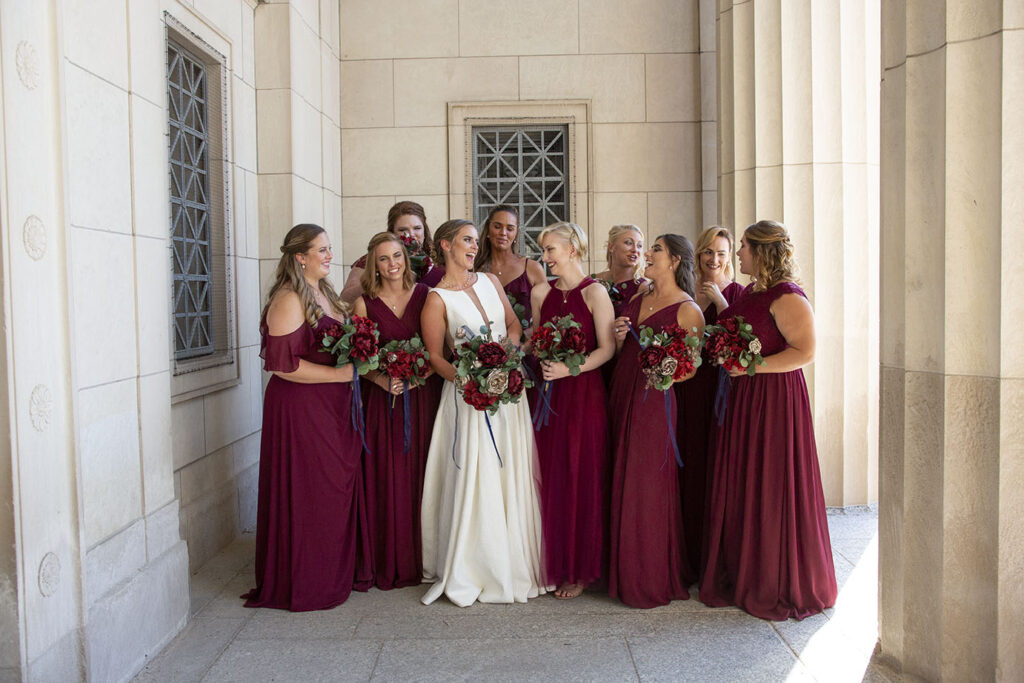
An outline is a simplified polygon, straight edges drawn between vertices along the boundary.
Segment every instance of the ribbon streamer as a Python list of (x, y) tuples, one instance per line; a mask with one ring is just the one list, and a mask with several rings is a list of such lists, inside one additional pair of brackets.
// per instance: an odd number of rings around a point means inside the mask
[(719, 427), (723, 427), (726, 410), (728, 406), (731, 383), (731, 379), (729, 374), (724, 367), (719, 366), (719, 370), (718, 381), (714, 405), (714, 413)]
[(410, 406), (411, 402), (409, 389), (410, 389), (408, 380), (403, 380), (403, 408), (405, 413), (404, 418), (404, 448), (403, 453), (408, 453), (411, 446), (411, 413)]
[(360, 436), (363, 448), (368, 454), (372, 454), (365, 441), (365, 421), (362, 403), (358, 368), (353, 364), (352, 392), (350, 418), (353, 428), (357, 431)]
[(484, 414), (485, 420), (491, 439), (494, 449), (499, 461), (499, 467), (503, 467), (502, 461), (493, 433), (491, 425), (489, 418), (489, 414), (485, 410)]
[(452, 459), (457, 469), (461, 469), (456, 458), (456, 448), (458, 432), (458, 416), (459, 412), (458, 405), (458, 400), (456, 397), (456, 392), (453, 391), (453, 403), (455, 406), (455, 422), (452, 446)]

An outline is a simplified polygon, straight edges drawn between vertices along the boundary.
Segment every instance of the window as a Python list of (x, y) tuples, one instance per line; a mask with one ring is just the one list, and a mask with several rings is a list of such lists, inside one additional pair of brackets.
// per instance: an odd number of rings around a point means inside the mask
[(542, 253), (536, 239), (547, 225), (570, 218), (570, 189), (568, 185), (568, 125), (547, 125), (543, 126), (476, 126), (472, 128), (473, 150), (473, 198), (475, 223), (481, 226), (492, 206), (507, 203), (517, 208), (520, 216), (519, 253), (535, 259)]

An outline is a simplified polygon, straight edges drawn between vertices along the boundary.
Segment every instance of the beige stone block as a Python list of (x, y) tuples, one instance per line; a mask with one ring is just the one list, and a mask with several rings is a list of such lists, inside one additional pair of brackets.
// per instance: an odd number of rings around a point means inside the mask
[(693, 2), (678, 2), (674, 0), (639, 0), (629, 3), (624, 3), (613, 0), (581, 0), (579, 10), (580, 52), (585, 54), (616, 53), (698, 52), (700, 48), (697, 4)]
[(68, 65), (65, 70), (67, 121), (67, 162), (70, 223), (75, 226), (127, 233), (131, 231), (131, 170), (129, 144), (129, 103), (127, 94), (89, 73), (73, 65)]
[(713, 190), (717, 188), (718, 172), (718, 124), (714, 122), (701, 122), (701, 187), (705, 190)]
[(842, 44), (841, 71), (842, 160), (846, 162), (866, 163), (869, 148), (878, 146), (878, 137), (868, 138), (869, 122), (878, 116), (878, 101), (876, 96), (878, 88), (876, 52), (878, 48), (868, 22), (872, 12), (862, 3), (840, 3), (839, 24), (844, 35), (851, 38)]
[[(448, 195), (414, 195), (398, 197), (395, 198), (396, 202), (406, 199), (417, 202), (423, 206), (427, 219), (427, 224), (432, 232), (443, 223), (453, 216), (449, 215), (448, 204)], [(381, 220), (385, 230), (386, 226), (386, 210)]]
[(320, 36), (336, 57), (340, 57), (340, 2), (330, 1), (319, 3), (319, 11), (320, 15), (319, 20)]
[(902, 368), (905, 362), (905, 307), (906, 285), (905, 188), (906, 179), (905, 156), (905, 126), (906, 98), (905, 66), (900, 66), (887, 71), (882, 83), (881, 136), (882, 155), (880, 168), (881, 190), (880, 203), (880, 286), (882, 295), (880, 299), (880, 357), (883, 364)]
[(594, 200), (594, 226), (596, 233), (606, 239), (607, 230), (618, 224), (633, 224), (639, 226), (646, 234), (648, 230), (648, 217), (647, 194), (642, 192), (627, 193), (613, 192), (598, 192), (593, 194)]
[[(807, 188), (814, 188), (815, 166), (800, 164), (798, 165), (784, 165), (783, 170), (783, 219), (794, 243), (803, 287), (810, 298), (815, 296), (815, 263), (825, 264), (825, 275), (831, 276), (830, 264), (825, 261), (818, 261), (815, 253), (816, 241), (815, 193)], [(736, 234), (740, 236), (749, 223), (736, 223)]]
[(518, 60), (514, 57), (485, 57), (479, 58), (398, 60), (394, 62), (395, 126), (444, 126), (447, 122), (447, 102), (452, 101), (485, 100), (516, 100), (519, 96)]
[[(579, 225), (589, 236), (592, 235), (591, 224), (590, 193), (574, 193), (573, 204), (573, 213), (571, 216), (571, 220)], [(590, 257), (593, 258), (593, 253)]]
[(655, 124), (593, 124), (594, 189), (599, 192), (685, 191), (700, 189), (700, 123), (659, 123)]
[(702, 214), (702, 192), (653, 192), (647, 194), (647, 224), (652, 238), (658, 234), (671, 233), (683, 235), (693, 243), (704, 226)]
[(907, 370), (938, 371), (944, 367), (945, 274), (946, 204), (945, 179), (945, 117), (946, 97), (944, 85), (945, 50), (907, 59), (906, 117), (905, 238), (907, 246), (905, 263), (906, 291), (906, 336), (905, 357)]
[[(264, 259), (259, 261), (259, 282), (261, 297), (261, 306), (266, 304), (270, 289), (274, 282), (279, 259)], [(264, 377), (264, 383), (269, 380), (269, 373), (263, 373)]]
[(302, 21), (296, 21), (294, 15), (290, 25), (290, 84), (293, 90), (314, 108), (318, 110), (322, 108), (321, 79), (321, 43), (315, 31)]
[(742, 229), (759, 219), (756, 208), (757, 194), (755, 171), (752, 169), (737, 170), (733, 177), (734, 186), (733, 195), (734, 222), (738, 233), (742, 233)]
[(442, 127), (424, 127), (420, 128), (342, 130), (342, 185), (347, 195), (356, 196), (414, 194), (440, 194), (448, 192), (447, 175), (447, 152), (446, 129)]
[(257, 90), (256, 95), (257, 130), (261, 133), (257, 137), (258, 157), (258, 171), (261, 175), (271, 173), (290, 173), (292, 169), (292, 151), (293, 137), (297, 136), (292, 133), (292, 99), (298, 99), (287, 88), (273, 90)]
[(716, 4), (716, 0), (698, 0), (699, 32), (699, 44), (701, 52), (714, 52), (716, 49), (716, 34), (717, 26), (716, 22), (718, 14)]
[(578, 3), (574, 0), (521, 0), (515, 4), (497, 0), (478, 0), (470, 3), (459, 3), (459, 55), (464, 56), (533, 55), (572, 54), (579, 51), (579, 16)]
[(90, 547), (128, 525), (142, 515), (142, 479), (140, 470), (138, 402), (135, 379), (128, 379), (78, 391), (78, 403), (79, 443), (81, 454), (84, 533), (86, 545)]
[(1004, 27), (1003, 15), (1006, 10), (1020, 3), (997, 0), (944, 0), (946, 13), (945, 39), (951, 44), (990, 36)]
[(231, 157), (235, 164), (249, 171), (257, 171), (257, 156), (258, 140), (257, 136), (256, 93), (255, 89), (236, 76), (231, 82), (233, 87), (231, 95), (232, 101), (233, 117), (231, 123), (232, 127), (233, 145), (231, 152)]
[(731, 174), (735, 168), (735, 120), (734, 111), (735, 107), (734, 94), (735, 83), (734, 78), (733, 42), (732, 38), (733, 20), (732, 11), (719, 17), (719, 48), (717, 52), (718, 61), (716, 73), (718, 78), (717, 88), (717, 118), (720, 135), (719, 164), (721, 174)]
[[(243, 371), (240, 383), (230, 388), (205, 396), (204, 403), (205, 444), (208, 450), (213, 451), (224, 447), (258, 430), (261, 426), (258, 420), (254, 422), (251, 383), (260, 381), (258, 376)], [(241, 362), (245, 363), (246, 358), (254, 352), (258, 352), (257, 347), (245, 347), (240, 354)]]
[(257, 259), (260, 255), (260, 234), (258, 177), (255, 173), (244, 171), (244, 185), (236, 185), (235, 191), (238, 192), (244, 189), (244, 215), (246, 227), (246, 244), (245, 255)]
[(718, 82), (717, 53), (702, 53), (699, 57), (699, 73), (698, 86), (700, 94), (700, 120), (708, 122), (718, 121)]
[(205, 412), (203, 407), (204, 399), (201, 397), (173, 404), (171, 408), (172, 430), (171, 440), (174, 472), (178, 472), (183, 467), (206, 455), (207, 451), (205, 444)]
[(322, 225), (333, 240), (337, 241), (341, 235), (342, 218), (341, 201), (340, 195), (324, 190), (323, 195), (323, 210), (324, 216)]
[(756, 185), (755, 212), (759, 219), (766, 217), (780, 217), (784, 215), (783, 189), (783, 166), (769, 166), (764, 168), (760, 167), (753, 170)]
[(734, 8), (732, 12), (732, 26), (731, 45), (733, 49), (731, 56), (733, 70), (730, 97), (732, 112), (732, 128), (722, 128), (727, 134), (731, 133), (733, 149), (733, 167), (738, 171), (753, 168), (756, 162), (756, 119), (757, 105), (755, 97), (754, 8), (751, 2)]
[[(373, 197), (342, 197), (343, 252), (338, 255), (347, 267), (366, 253), (366, 245), (374, 234), (386, 230), (387, 224), (387, 212), (395, 202), (394, 196), (377, 196)], [(427, 212), (428, 223), (434, 230), (442, 221), (434, 220), (432, 214)]]
[(261, 3), (255, 12), (254, 30), (255, 44), (260, 48), (254, 50), (255, 54), (254, 62), (255, 84), (258, 90), (291, 88), (291, 27), (292, 16), (288, 5)]
[(340, 90), (340, 72), (341, 62), (325, 43), (321, 43), (321, 97), (322, 103), (321, 107), (323, 114), (329, 118), (335, 125), (341, 125), (340, 104), (341, 99)]
[[(319, 34), (319, 26), (321, 15), (319, 4), (332, 4), (332, 2), (322, 3), (317, 0), (289, 0), (289, 5), (297, 14), (299, 19), (315, 34)], [(333, 4), (339, 4), (335, 1)]]
[(258, 262), (255, 258), (236, 258), (235, 263), (237, 276), (236, 283), (236, 290), (238, 305), (237, 317), (238, 323), (238, 346), (248, 346), (260, 344), (259, 325), (259, 318), (262, 306), (259, 285)]
[[(1024, 224), (1024, 197), (1021, 192), (1004, 191), (1002, 198), (1002, 230), (1000, 249), (1002, 265), (1001, 280), (1001, 303), (1002, 315), (1000, 329), (1000, 359), (1003, 377), (1024, 378), (1024, 350), (1018, 340), (1017, 321), (1024, 319), (1024, 298), (1018, 294), (1024, 290), (1024, 272), (1019, 266), (1020, 254), (1024, 252), (1024, 232), (1018, 227)], [(1002, 37), (1003, 45), (1003, 69), (1002, 177), (1001, 184), (1003, 188), (1024, 188), (1024, 132), (1013, 112), (1024, 110), (1024, 71), (1010, 66), (1024, 63), (1024, 32), (1004, 32)]]
[(135, 210), (133, 223), (134, 233), (143, 236), (167, 239), (170, 221), (169, 210), (167, 113), (162, 107), (155, 105), (140, 97), (133, 95), (131, 99), (132, 113), (132, 126), (131, 143), (132, 165), (131, 171)]
[(372, 60), (370, 61), (342, 61), (340, 67), (341, 91), (340, 116), (342, 128), (390, 127), (394, 125), (395, 119), (394, 86), (393, 82), (394, 68), (392, 60)]
[(735, 205), (735, 173), (723, 173), (719, 178), (719, 220), (721, 225), (733, 229), (735, 234), (739, 232), (739, 227), (736, 222)]
[(84, 588), (84, 601), (87, 606), (92, 605), (114, 587), (140, 570), (146, 563), (145, 523), (139, 520), (88, 550), (85, 555)]
[(782, 164), (782, 83), (783, 79), (781, 47), (781, 3), (762, 3), (752, 3), (754, 18), (753, 34), (754, 38), (753, 82), (754, 109), (755, 161), (757, 167)]
[(280, 174), (266, 175), (260, 174), (257, 181), (258, 187), (259, 256), (262, 259), (277, 259), (281, 256), (280, 247), (287, 232), (294, 224), (292, 215), (293, 201), (292, 178), (291, 174)]
[(148, 515), (174, 500), (174, 459), (172, 449), (172, 423), (170, 397), (170, 381), (169, 372), (165, 371), (140, 377), (138, 385), (139, 397), (139, 429), (142, 465), (144, 513)]
[(452, 57), (459, 55), (459, 0), (424, 0), (413, 4), (399, 0), (346, 0), (341, 7), (341, 59)]
[[(73, 323), (73, 352), (78, 387), (82, 388), (134, 376), (137, 371), (135, 301), (135, 279), (133, 275), (133, 240), (130, 236), (77, 228), (71, 230), (71, 295), (74, 308)], [(122, 345), (115, 354), (110, 347), (110, 339), (120, 340)], [(118, 277), (111, 277), (111, 273), (118, 273)]]
[[(136, 280), (134, 296), (137, 309), (138, 369), (140, 375), (168, 371), (171, 361), (170, 321), (171, 317), (171, 254), (168, 240), (155, 238), (136, 238), (134, 253)], [(99, 302), (104, 306), (110, 302)]]
[(781, 98), (779, 105), (785, 114), (781, 119), (782, 131), (782, 153), (785, 164), (810, 163), (813, 159), (814, 145), (819, 135), (809, 135), (808, 131), (814, 131), (812, 90), (814, 59), (808, 57), (812, 52), (811, 8), (808, 1), (794, 6), (786, 3), (782, 9), (781, 44), (781, 73), (785, 75), (781, 82)]
[(906, 36), (907, 11), (905, 1), (881, 3), (881, 67), (886, 70), (902, 65), (905, 61), (907, 54)]
[(1002, 169), (1001, 62), (1001, 36), (947, 45), (946, 74), (947, 96), (946, 119), (947, 131), (965, 131), (964, 135), (946, 134), (946, 185), (956, 190), (946, 193), (945, 220), (950, 227), (971, 229), (948, 229), (946, 239), (945, 289), (946, 293), (945, 338), (946, 373), (999, 377), (1000, 372), (1000, 336), (996, 334), (964, 334), (965, 330), (995, 330), (1001, 323), (1000, 300), (998, 296), (978, 296), (978, 292), (999, 292), (1001, 275), (996, 254), (978, 246), (1000, 244), (1003, 187), (1001, 181)]
[(838, 3), (819, 3), (812, 14), (811, 29), (811, 44), (813, 57), (811, 102), (814, 137), (813, 158), (816, 163), (834, 163), (842, 161), (844, 131), (842, 114), (843, 100), (843, 73), (842, 68), (840, 19)]
[(879, 456), (879, 635), (883, 654), (899, 662), (902, 658), (904, 595), (904, 559), (903, 555), (904, 537), (904, 471), (905, 401), (904, 388), (905, 374), (902, 368), (883, 366), (880, 373), (879, 413), (880, 417), (879, 436), (880, 441)]
[(947, 16), (945, 11), (937, 11), (935, 3), (924, 0), (906, 0), (906, 55), (919, 55), (933, 50), (945, 44), (947, 39)]
[[(75, 28), (63, 32), (64, 53), (69, 61), (124, 90), (128, 89), (128, 46), (126, 5), (119, 3), (95, 3), (80, 0), (61, 4), (63, 14), (62, 21), (64, 26)], [(95, 40), (102, 34), (103, 40)]]
[[(646, 121), (700, 121), (704, 100), (713, 98), (715, 91), (713, 86), (708, 93), (702, 89), (701, 66), (702, 56), (695, 54), (649, 54), (644, 57), (646, 93)], [(598, 106), (595, 102), (595, 121), (601, 121)], [(615, 88), (611, 94), (623, 92), (620, 88)]]
[(1024, 379), (1002, 379), (1000, 383), (999, 427), (1000, 431), (999, 457), (998, 588), (998, 603), (996, 625), (998, 630), (997, 679), (1001, 676), (1005, 680), (1020, 680), (1024, 675), (1024, 652), (1014, 644), (1024, 642), (1024, 621), (1020, 617), (1021, 606), (1024, 602), (1024, 499), (1024, 490), (1019, 484), (1024, 478), (1024, 422), (1019, 417), (1024, 414)]
[(1024, 5), (1019, 0), (1012, 2), (1002, 2), (1002, 27), (1005, 29), (1019, 29), (1024, 28)]
[(701, 192), (701, 208), (702, 212), (701, 225), (705, 227), (721, 223), (719, 216), (719, 210), (718, 191), (705, 191)]
[(323, 182), (323, 140), (321, 139), (322, 117), (321, 113), (304, 99), (292, 93), (291, 99), (292, 115), (291, 144), (292, 156), (291, 161), (293, 174), (319, 187)]
[(213, 492), (232, 479), (234, 474), (234, 445), (230, 445), (213, 450), (207, 455), (180, 469), (181, 487), (180, 506), (186, 508), (209, 493)]
[(323, 198), (324, 192), (322, 188), (297, 176), (292, 176), (292, 199), (293, 197), (291, 224), (287, 227), (301, 223), (313, 223), (322, 226), (324, 217), (323, 208)]
[(179, 529), (180, 524), (179, 515), (179, 505), (176, 497), (167, 504), (148, 514), (145, 519), (146, 548), (147, 556), (151, 558), (158, 558), (181, 541)]
[(240, 53), (240, 65), (235, 68), (246, 83), (255, 86), (255, 51), (254, 47), (255, 37), (255, 25), (254, 8), (244, 3), (241, 8), (242, 34), (242, 39)]
[(341, 190), (341, 131), (327, 116), (321, 116), (322, 163), (323, 185), (325, 190), (338, 194)]
[(937, 373), (907, 372), (905, 388), (904, 512), (903, 547), (904, 557), (903, 584), (904, 606), (904, 667), (927, 680), (937, 680), (941, 677), (942, 643), (941, 630), (935, 626), (942, 623), (942, 573), (938, 570), (943, 564), (942, 528), (943, 510), (943, 462), (945, 450), (944, 429), (944, 395), (943, 376)]
[[(236, 165), (231, 167), (232, 183), (232, 206), (230, 220), (234, 254), (240, 257), (248, 257), (248, 250), (249, 233), (246, 219), (246, 192), (245, 181), (246, 171)], [(252, 232), (258, 231), (258, 226), (252, 226)]]
[(245, 2), (234, 2), (222, 0), (194, 0), (195, 10), (206, 18), (208, 22), (229, 39), (233, 45), (239, 45), (242, 32), (241, 6)]
[(519, 59), (520, 97), (525, 100), (553, 100), (565, 98), (592, 100), (591, 114), (594, 121), (609, 122), (617, 121), (640, 122), (644, 120), (644, 58), (640, 55), (620, 55), (584, 56), (567, 55), (563, 56), (529, 57)]
[[(164, 22), (156, 17), (161, 16), (160, 0), (138, 0), (131, 3), (126, 3), (127, 10), (128, 44), (130, 59), (122, 55), (127, 62), (131, 91), (157, 105), (166, 106), (167, 98), (166, 71), (166, 38)], [(96, 33), (84, 33), (76, 30), (74, 40), (79, 41), (92, 38)], [(118, 12), (117, 7), (102, 10), (92, 18), (101, 18), (103, 13), (109, 11)], [(92, 8), (93, 3), (84, 2), (79, 4), (81, 8)]]
[(999, 380), (980, 377), (947, 375), (945, 382), (945, 457), (943, 463), (943, 510), (942, 673), (948, 680), (995, 679), (997, 639), (993, 637), (993, 622), (997, 619), (999, 523), (1000, 399)]

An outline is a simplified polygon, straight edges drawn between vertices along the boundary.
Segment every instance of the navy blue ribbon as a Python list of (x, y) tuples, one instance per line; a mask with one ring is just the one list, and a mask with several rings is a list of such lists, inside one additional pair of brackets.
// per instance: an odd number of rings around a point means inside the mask
[(455, 424), (452, 445), (452, 459), (457, 469), (461, 469), (456, 458), (456, 448), (458, 432), (458, 413), (459, 415), (458, 400), (456, 397), (457, 390), (453, 392), (453, 403), (455, 406)]
[(544, 381), (538, 393), (540, 404), (536, 413), (533, 418), (534, 429), (538, 430), (548, 425), (551, 415), (557, 416), (551, 405), (551, 394), (553, 390), (553, 381)]
[(485, 420), (491, 439), (494, 449), (499, 461), (499, 467), (503, 467), (503, 465), (498, 448), (496, 443), (491, 425), (489, 418), (489, 413), (485, 411), (484, 414)]
[(355, 364), (353, 364), (352, 394), (350, 416), (352, 426), (357, 431), (360, 436), (363, 448), (369, 455), (371, 452), (366, 443), (365, 436), (365, 418), (364, 418), (358, 370)]
[(719, 366), (718, 381), (714, 406), (714, 413), (719, 427), (723, 426), (726, 412), (728, 406), (731, 383), (731, 378), (729, 373), (723, 366)]
[[(683, 467), (684, 465), (679, 452), (676, 435), (671, 428), (671, 398), (668, 393), (674, 390), (671, 386), (663, 391), (666, 422), (669, 432), (667, 440), (666, 455), (662, 467), (668, 460), (669, 446), (679, 467)], [(643, 348), (641, 341), (631, 324), (627, 321), (627, 328), (639, 345)], [(649, 384), (645, 390), (642, 402), (646, 402), (647, 396), (650, 386)]]
[(404, 418), (404, 448), (403, 453), (408, 453), (411, 445), (411, 412), (410, 408), (411, 402), (409, 389), (410, 389), (408, 380), (403, 380), (403, 408), (405, 413)]

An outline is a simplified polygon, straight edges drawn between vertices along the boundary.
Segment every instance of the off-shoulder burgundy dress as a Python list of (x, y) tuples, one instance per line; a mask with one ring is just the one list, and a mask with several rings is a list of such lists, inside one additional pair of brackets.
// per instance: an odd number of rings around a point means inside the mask
[[(789, 372), (733, 377), (724, 425), (719, 433), (713, 466), (709, 513), (708, 552), (700, 593), (700, 600), (710, 606), (735, 605), (760, 618), (775, 620), (807, 617), (835, 604), (837, 589), (808, 394), (802, 369)], [(806, 296), (796, 284), (785, 282), (759, 293), (748, 286), (735, 302), (719, 314), (719, 319), (739, 315), (751, 325), (761, 344), (764, 358), (786, 349), (786, 342), (769, 312), (773, 302), (785, 293)]]
[[(353, 588), (366, 591), (372, 582), (360, 456), (361, 442), (350, 421), (351, 383), (296, 383), (275, 375), (269, 379), (264, 398), (259, 478), (255, 570), (256, 588), (245, 595), (247, 607), (268, 607), (298, 611), (325, 609), (344, 603)], [(318, 351), (322, 331), (338, 322), (324, 315), (313, 330), (307, 323), (283, 337), (270, 335), (265, 320), (261, 321), (262, 355), (266, 371), (294, 372), (302, 359), (317, 364), (335, 366), (332, 355)]]
[[(405, 430), (405, 397), (394, 397), (376, 384), (368, 381), (364, 390), (368, 453), (364, 453), (365, 486), (370, 536), (373, 547), (373, 572), (375, 585), (382, 590), (419, 584), (423, 580), (420, 511), (424, 469), (440, 394), (436, 383), (429, 380), (426, 385), (409, 389), (408, 404), (410, 434), (407, 445)], [(382, 300), (363, 295), (368, 316), (378, 324), (381, 346), (392, 340), (407, 340), (420, 333), (420, 315), (430, 288), (419, 282), (414, 288), (410, 299), (400, 319)]]

